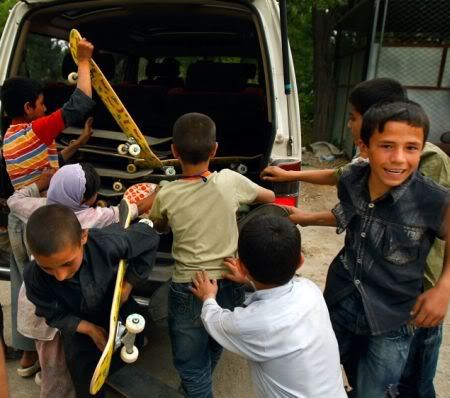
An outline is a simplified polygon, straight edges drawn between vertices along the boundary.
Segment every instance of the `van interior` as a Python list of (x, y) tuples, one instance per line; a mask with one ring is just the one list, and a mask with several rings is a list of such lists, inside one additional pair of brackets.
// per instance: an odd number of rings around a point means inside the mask
[[(44, 85), (45, 102), (49, 112), (56, 110), (68, 99), (75, 86), (68, 83), (68, 75), (76, 70), (68, 45), (69, 32), (74, 27), (95, 46), (94, 59), (108, 79), (144, 135), (163, 140), (152, 148), (161, 158), (170, 157), (170, 140), (173, 125), (179, 116), (189, 112), (203, 112), (215, 120), (219, 147), (217, 156), (235, 158), (233, 164), (221, 164), (216, 167), (237, 167), (240, 157), (245, 160), (248, 176), (253, 179), (267, 163), (273, 142), (273, 130), (270, 118), (270, 95), (266, 82), (264, 43), (259, 32), (259, 21), (246, 1), (168, 1), (162, 2), (74, 1), (35, 9), (27, 19), (20, 41), (22, 51), (17, 54), (12, 65), (12, 74), (26, 76), (41, 81)], [(94, 94), (96, 105), (94, 113), (94, 135), (88, 144), (102, 146), (112, 144), (95, 136), (95, 130), (120, 131), (119, 127), (99, 98)], [(122, 168), (118, 159), (95, 158), (93, 154), (80, 153), (81, 160), (110, 163), (109, 167)], [(68, 131), (66, 136), (62, 135), (60, 145), (65, 145), (72, 138)], [(156, 172), (151, 178), (157, 178)]]

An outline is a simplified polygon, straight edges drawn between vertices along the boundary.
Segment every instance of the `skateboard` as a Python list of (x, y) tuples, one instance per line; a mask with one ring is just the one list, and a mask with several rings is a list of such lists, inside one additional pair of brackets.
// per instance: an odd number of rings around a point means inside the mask
[[(116, 278), (114, 293), (112, 301), (110, 317), (109, 333), (107, 343), (92, 377), (90, 385), (90, 393), (94, 395), (101, 389), (108, 375), (112, 357), (116, 349), (122, 344), (124, 344), (121, 350), (121, 357), (124, 362), (131, 363), (137, 360), (138, 354), (138, 350), (134, 345), (135, 335), (143, 330), (145, 326), (145, 320), (140, 314), (133, 314), (127, 317), (125, 327), (119, 320), (119, 313), (123, 282), (127, 265), (125, 260), (122, 259), (119, 263)], [(129, 227), (131, 219), (131, 214), (129, 204), (124, 198), (119, 205), (120, 224), (125, 228)]]
[[(158, 186), (157, 184), (147, 183), (140, 183), (130, 186), (124, 193), (124, 198), (130, 203), (136, 203), (141, 201), (148, 197), (153, 195), (156, 193)], [(145, 213), (141, 214), (140, 217), (149, 218), (150, 210)]]
[[(99, 96), (124, 133), (128, 137), (128, 141), (118, 146), (118, 152), (121, 154), (129, 153), (133, 156), (142, 159), (145, 167), (152, 168), (162, 167), (160, 159), (153, 153), (144, 136), (107, 80), (94, 60), (90, 59), (90, 64), (91, 82), (92, 86)], [(78, 44), (82, 37), (76, 29), (72, 29), (70, 33), (70, 50), (75, 63), (78, 63), (77, 52)]]
[[(94, 145), (88, 143), (77, 149), (77, 152), (85, 155), (88, 161), (92, 158), (103, 163), (109, 163), (119, 168), (123, 167), (130, 174), (137, 172), (138, 167), (143, 166), (144, 162), (143, 159), (136, 158), (128, 154), (121, 155), (114, 149), (108, 146)], [(60, 137), (57, 146), (60, 150), (70, 145), (71, 141), (66, 137)], [(154, 151), (160, 157), (165, 157), (170, 155), (171, 151)], [(118, 165), (116, 161), (120, 163)]]
[(109, 387), (125, 398), (146, 398), (150, 397), (155, 398), (182, 398), (183, 396), (174, 389), (164, 384), (142, 368), (135, 365), (131, 365), (123, 368), (111, 375), (106, 382)]
[[(94, 129), (92, 134), (90, 140), (98, 138), (99, 139), (109, 141), (127, 142), (128, 140), (127, 136), (120, 132), (115, 131), (98, 129)], [(153, 146), (171, 142), (172, 140), (172, 136), (159, 138), (150, 136), (144, 136), (144, 138), (147, 142), (149, 146)], [(71, 135), (75, 136), (79, 136), (83, 133), (83, 129), (69, 126), (64, 129), (61, 136)], [(107, 145), (112, 147), (116, 145), (114, 144), (110, 145)]]
[(274, 204), (264, 204), (250, 211), (249, 213), (238, 220), (238, 231), (240, 232), (245, 225), (251, 220), (255, 218), (267, 215), (283, 217), (288, 217), (289, 213), (284, 207)]
[(134, 181), (135, 180), (144, 179), (149, 176), (153, 173), (153, 169), (146, 169), (138, 170), (133, 173), (128, 172), (110, 168), (101, 167), (94, 165), (97, 172), (100, 177), (113, 179), (112, 188), (115, 192), (124, 192), (125, 185), (123, 184), (122, 180)]

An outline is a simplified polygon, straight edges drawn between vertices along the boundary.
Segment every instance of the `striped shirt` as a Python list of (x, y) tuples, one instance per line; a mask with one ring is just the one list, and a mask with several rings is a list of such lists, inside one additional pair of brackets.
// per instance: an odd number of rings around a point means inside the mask
[(61, 109), (47, 116), (42, 117), (30, 123), (17, 123), (10, 126), (5, 134), (3, 142), (3, 152), (6, 163), (8, 174), (15, 190), (29, 185), (39, 179), (41, 173), (44, 168), (50, 167), (55, 169), (59, 169), (58, 155), (54, 139), (65, 127)]

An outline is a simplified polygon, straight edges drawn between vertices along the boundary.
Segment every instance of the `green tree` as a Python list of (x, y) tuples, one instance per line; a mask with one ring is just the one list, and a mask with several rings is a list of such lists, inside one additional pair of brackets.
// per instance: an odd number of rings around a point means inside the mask
[(359, 0), (288, 0), (288, 8), (289, 38), (295, 66), (302, 117), (302, 126), (304, 141), (307, 144), (313, 141), (324, 140), (329, 140), (333, 121), (336, 91), (334, 79), (334, 42), (331, 38), (338, 18)]
[(0, 3), (0, 37), (9, 14), (9, 10), (13, 7), (17, 0), (2, 0)]

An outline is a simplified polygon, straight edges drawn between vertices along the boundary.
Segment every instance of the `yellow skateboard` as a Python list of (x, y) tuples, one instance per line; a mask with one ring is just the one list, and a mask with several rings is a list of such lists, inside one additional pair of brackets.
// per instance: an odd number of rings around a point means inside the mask
[[(158, 168), (162, 166), (160, 159), (153, 153), (144, 136), (104, 75), (92, 58), (90, 64), (90, 69), (92, 86), (95, 90), (128, 139), (127, 143), (119, 145), (118, 152), (122, 155), (129, 153), (133, 156), (142, 159), (142, 166), (150, 168)], [(75, 63), (78, 63), (77, 52), (78, 44), (82, 37), (76, 29), (72, 29), (70, 33), (70, 50)], [(69, 80), (76, 78), (71, 73)]]
[[(90, 393), (94, 395), (99, 391), (105, 382), (108, 375), (111, 362), (114, 352), (119, 346), (123, 344), (121, 351), (121, 358), (124, 362), (131, 363), (137, 360), (138, 354), (138, 350), (134, 345), (134, 341), (135, 335), (143, 330), (145, 325), (145, 320), (140, 314), (133, 314), (127, 317), (125, 327), (119, 320), (119, 313), (122, 290), (122, 286), (127, 266), (125, 259), (119, 262), (111, 308), (108, 340), (103, 352), (94, 372), (90, 385)], [(119, 206), (120, 223), (124, 228), (128, 228), (131, 218), (130, 206), (128, 200), (122, 199)]]

